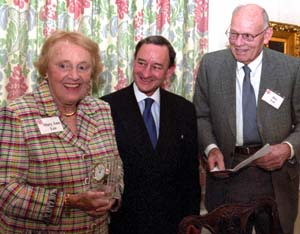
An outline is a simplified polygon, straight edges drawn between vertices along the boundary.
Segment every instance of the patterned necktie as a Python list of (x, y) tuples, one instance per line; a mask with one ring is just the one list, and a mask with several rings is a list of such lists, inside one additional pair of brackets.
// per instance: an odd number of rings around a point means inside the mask
[(259, 134), (257, 127), (256, 118), (256, 100), (254, 90), (252, 86), (250, 81), (250, 77), (251, 69), (246, 65), (243, 66), (243, 67), (245, 75), (243, 83), (242, 97), (243, 117), (243, 131), (244, 145), (256, 144), (261, 142)]
[(157, 139), (156, 125), (155, 124), (154, 119), (151, 112), (151, 107), (154, 100), (150, 98), (146, 98), (145, 101), (145, 108), (143, 113), (143, 117), (146, 127), (148, 131), (149, 136), (151, 140), (154, 149), (156, 147)]

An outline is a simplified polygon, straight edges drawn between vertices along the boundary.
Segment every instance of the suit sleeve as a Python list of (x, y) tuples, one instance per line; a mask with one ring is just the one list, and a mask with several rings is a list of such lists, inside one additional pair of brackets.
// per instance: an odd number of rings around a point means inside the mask
[(24, 138), (24, 133), (22, 123), (20, 119), (13, 110), (7, 108), (0, 111), (0, 120), (1, 124), (0, 131), (1, 132), (0, 139), (0, 153), (1, 157), (0, 164), (0, 203), (1, 211), (7, 215), (13, 217), (35, 220), (47, 223), (57, 224), (58, 223), (63, 211), (63, 196), (64, 194), (56, 189), (48, 189), (41, 187), (33, 187), (27, 183), (28, 172), (29, 166), (28, 147)]
[(299, 162), (300, 160), (300, 111), (300, 63), (298, 60), (297, 67), (295, 74), (295, 82), (293, 86), (292, 94), (291, 99), (293, 114), (292, 112), (293, 122), (293, 130), (290, 134), (285, 140), (289, 142), (293, 145), (295, 154)]
[(201, 192), (199, 176), (200, 175), (199, 170), (198, 150), (197, 141), (197, 131), (196, 124), (197, 126), (195, 111), (193, 104), (188, 106), (192, 107), (187, 111), (185, 115), (187, 119), (185, 119), (186, 125), (186, 132), (184, 136), (184, 153), (185, 157), (182, 157), (182, 171), (183, 169), (181, 185), (182, 183), (182, 197), (185, 199), (181, 199), (186, 203), (182, 204), (183, 212), (184, 216), (194, 214), (198, 215), (200, 211), (200, 206)]
[(206, 61), (204, 56), (200, 64), (196, 80), (194, 96), (193, 101), (195, 106), (196, 112), (197, 125), (198, 133), (199, 151), (203, 153), (206, 147), (211, 144), (217, 144), (213, 131), (211, 120), (210, 115), (211, 117), (211, 112), (209, 102), (209, 86), (207, 73), (206, 68)]

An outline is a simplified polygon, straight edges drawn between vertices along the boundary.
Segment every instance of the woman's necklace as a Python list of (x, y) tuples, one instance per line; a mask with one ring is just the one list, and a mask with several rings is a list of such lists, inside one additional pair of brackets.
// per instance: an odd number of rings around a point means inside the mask
[(69, 113), (63, 113), (62, 111), (62, 115), (66, 117), (70, 117), (76, 114), (77, 110), (74, 111)]

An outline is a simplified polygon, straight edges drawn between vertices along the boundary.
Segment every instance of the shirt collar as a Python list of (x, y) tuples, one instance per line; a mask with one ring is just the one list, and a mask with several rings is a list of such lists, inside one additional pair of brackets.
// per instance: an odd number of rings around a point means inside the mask
[[(257, 58), (250, 63), (249, 62), (248, 66), (251, 70), (251, 76), (255, 76), (255, 74), (257, 70), (261, 65), (262, 63), (263, 51), (261, 51), (261, 52)], [(242, 67), (246, 64), (240, 63), (242, 62), (237, 62), (237, 68), (239, 72), (240, 70), (244, 68)]]
[[(133, 85), (134, 93), (138, 103), (142, 101), (146, 98), (150, 98), (146, 94), (140, 91), (135, 83), (133, 83)], [(150, 97), (151, 98), (157, 103), (160, 104), (160, 89), (158, 88)]]

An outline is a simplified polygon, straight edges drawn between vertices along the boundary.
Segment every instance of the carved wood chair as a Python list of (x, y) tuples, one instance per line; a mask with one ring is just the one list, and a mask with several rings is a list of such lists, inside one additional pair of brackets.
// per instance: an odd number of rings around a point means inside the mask
[(272, 217), (272, 223), (270, 229), (272, 234), (278, 234), (279, 223), (279, 219), (277, 207), (275, 201), (271, 198), (263, 198), (247, 203), (225, 204), (204, 215), (193, 215), (187, 216), (180, 222), (178, 234), (200, 234), (203, 227), (210, 231), (210, 233), (215, 234), (224, 233), (233, 234), (237, 233), (241, 234), (245, 234), (248, 220), (251, 215), (254, 215), (254, 212), (259, 209), (265, 209)]

